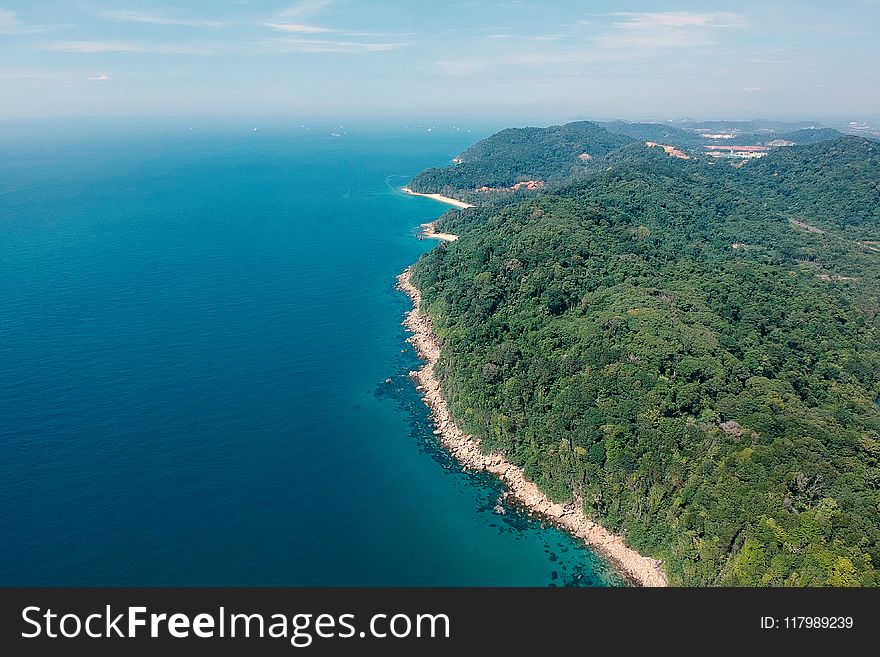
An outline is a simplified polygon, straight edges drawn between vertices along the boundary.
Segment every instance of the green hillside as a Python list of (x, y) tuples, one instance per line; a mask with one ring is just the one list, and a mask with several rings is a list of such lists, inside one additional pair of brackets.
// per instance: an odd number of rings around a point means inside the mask
[(583, 175), (600, 157), (633, 140), (623, 135), (613, 134), (596, 124), (589, 122), (578, 122), (546, 128), (513, 128), (504, 130), (470, 147), (460, 155), (460, 163), (450, 166), (428, 169), (417, 176), (409, 185), (414, 191), (443, 193), (473, 200), (473, 191), (485, 186), (491, 188), (508, 188), (521, 181), (533, 180), (545, 182), (554, 182)]
[[(461, 240), (440, 246), (421, 258), (414, 272), (444, 347), (439, 374), (454, 413), (465, 430), (481, 437), (487, 449), (503, 451), (555, 500), (582, 499), (586, 513), (624, 535), (627, 544), (664, 561), (672, 584), (774, 586), (879, 585), (875, 565), (880, 558), (880, 366), (880, 163), (878, 145), (853, 136), (808, 146), (787, 147), (738, 168), (704, 159), (681, 160), (635, 142), (617, 149), (579, 181), (519, 201), (444, 215), (441, 228), (461, 234)], [(483, 145), (474, 161), (509, 157)], [(546, 166), (552, 168), (577, 149), (573, 146)]]

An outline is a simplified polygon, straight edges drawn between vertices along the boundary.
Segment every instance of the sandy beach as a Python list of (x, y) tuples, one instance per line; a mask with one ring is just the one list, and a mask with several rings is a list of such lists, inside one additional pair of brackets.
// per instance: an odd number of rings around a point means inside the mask
[(475, 207), (474, 205), (439, 194), (430, 194), (414, 192), (409, 187), (404, 187), (400, 189), (405, 193), (411, 195), (426, 197), (460, 208), (470, 208)]
[(525, 478), (523, 469), (507, 461), (501, 454), (483, 454), (478, 439), (464, 434), (454, 422), (434, 371), (441, 352), (441, 345), (433, 329), (430, 317), (422, 311), (421, 293), (411, 280), (412, 267), (398, 276), (398, 287), (410, 297), (413, 303), (413, 310), (407, 314), (404, 324), (413, 334), (408, 340), (426, 362), (419, 370), (411, 372), (424, 401), (431, 411), (441, 444), (453, 454), (458, 461), (468, 468), (480, 471), (487, 471), (499, 477), (508, 487), (510, 497), (525, 508), (584, 540), (586, 544), (609, 560), (626, 579), (635, 585), (657, 587), (669, 585), (661, 562), (642, 555), (625, 545), (623, 539), (588, 518), (583, 511), (582, 505), (573, 501), (562, 504), (554, 503), (532, 482)]
[(451, 242), (458, 239), (458, 235), (448, 233), (438, 232), (435, 230), (437, 221), (433, 221), (425, 224), (421, 224), (422, 232), (422, 236), (431, 239), (437, 239), (443, 241)]

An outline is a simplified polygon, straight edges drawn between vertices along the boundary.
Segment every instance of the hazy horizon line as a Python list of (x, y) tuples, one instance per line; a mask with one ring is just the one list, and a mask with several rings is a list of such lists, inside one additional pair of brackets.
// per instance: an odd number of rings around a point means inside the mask
[(435, 116), (413, 115), (379, 116), (367, 113), (359, 115), (344, 115), (277, 113), (255, 113), (219, 114), (199, 113), (133, 114), (20, 115), (0, 116), (0, 122), (6, 123), (36, 121), (50, 122), (79, 121), (102, 121), (115, 122), (152, 120), (157, 121), (199, 121), (216, 122), (261, 121), (302, 123), (309, 122), (326, 125), (342, 122), (357, 122), (365, 125), (376, 124), (431, 124), (426, 127), (443, 128), (468, 123), (482, 124), (499, 123), (535, 126), (561, 125), (574, 122), (585, 121), (599, 122), (622, 121), (630, 123), (655, 123), (662, 124), (712, 122), (744, 123), (749, 122), (810, 123), (833, 123), (880, 120), (880, 113), (843, 115), (837, 114), (814, 114), (784, 115), (762, 114), (701, 115), (665, 117), (645, 115), (578, 115), (561, 117), (535, 116), (530, 117), (477, 115), (473, 116)]

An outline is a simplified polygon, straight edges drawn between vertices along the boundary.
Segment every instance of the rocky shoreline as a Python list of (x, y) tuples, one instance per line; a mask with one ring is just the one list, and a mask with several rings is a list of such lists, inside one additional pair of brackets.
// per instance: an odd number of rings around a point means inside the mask
[(573, 502), (562, 504), (554, 503), (532, 482), (525, 478), (523, 469), (507, 461), (501, 454), (483, 454), (478, 439), (464, 434), (454, 422), (434, 371), (441, 352), (441, 346), (435, 333), (429, 316), (422, 311), (422, 298), (419, 289), (413, 284), (411, 267), (398, 276), (398, 288), (407, 294), (413, 302), (413, 310), (407, 314), (404, 325), (413, 333), (408, 339), (425, 363), (420, 369), (410, 373), (430, 410), (436, 427), (435, 433), (444, 447), (464, 466), (474, 470), (490, 472), (500, 478), (508, 488), (510, 497), (526, 509), (548, 520), (577, 537), (610, 561), (623, 576), (634, 585), (656, 587), (668, 586), (668, 582), (660, 561), (642, 555), (625, 545), (622, 538), (589, 519), (584, 513), (580, 504)]

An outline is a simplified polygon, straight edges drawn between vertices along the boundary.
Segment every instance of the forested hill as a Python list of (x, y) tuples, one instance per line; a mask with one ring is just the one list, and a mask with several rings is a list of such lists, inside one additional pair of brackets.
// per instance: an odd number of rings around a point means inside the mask
[(802, 129), (792, 132), (781, 134), (776, 138), (793, 142), (798, 145), (813, 144), (836, 139), (843, 135), (838, 130), (831, 128), (812, 128), (808, 129)]
[[(731, 124), (734, 129), (729, 138), (719, 141), (704, 128), (693, 127), (685, 129), (667, 124), (616, 121), (600, 123), (582, 121), (543, 128), (530, 127), (505, 129), (469, 147), (451, 165), (427, 169), (410, 182), (409, 187), (414, 191), (424, 193), (439, 193), (480, 205), (504, 202), (588, 177), (591, 171), (600, 167), (605, 160), (631, 145), (650, 142), (673, 147), (689, 157), (705, 157), (706, 149), (715, 146), (723, 146), (731, 141), (743, 146), (779, 146), (783, 144), (813, 144), (838, 138), (841, 133), (832, 129), (805, 129), (783, 133), (768, 128), (756, 131), (752, 122)], [(754, 132), (737, 132), (738, 126), (748, 128)], [(768, 124), (778, 128), (784, 125)]]
[(409, 185), (414, 191), (448, 193), (462, 197), (482, 187), (493, 189), (506, 189), (521, 181), (554, 182), (584, 173), (594, 160), (631, 141), (630, 137), (611, 133), (595, 123), (584, 121), (546, 128), (510, 128), (490, 136), (467, 149), (459, 157), (460, 162), (453, 166), (428, 169), (415, 178)]
[(664, 124), (616, 121), (599, 124), (610, 132), (626, 136), (639, 141), (651, 141), (673, 145), (679, 148), (699, 147), (706, 142), (699, 133)]
[(510, 203), (445, 214), (442, 228), (461, 234), (459, 241), (439, 246), (420, 259), (414, 274), (444, 346), (439, 373), (453, 411), (465, 430), (479, 436), (487, 449), (503, 451), (555, 500), (582, 499), (586, 513), (624, 536), (629, 545), (664, 561), (671, 583), (689, 585), (877, 585), (880, 554), (880, 362), (880, 154), (879, 145), (853, 136), (814, 145), (787, 147), (738, 167), (710, 160), (669, 158), (662, 150), (635, 143), (623, 147), (581, 181)]
[(812, 219), (822, 228), (845, 228), (857, 235), (865, 233), (875, 234), (880, 222), (877, 199), (880, 192), (880, 144), (860, 137), (842, 136), (836, 139), (806, 146), (779, 149), (769, 157), (751, 163), (742, 169), (744, 183), (752, 186), (752, 193), (770, 196), (776, 205), (808, 221)]

